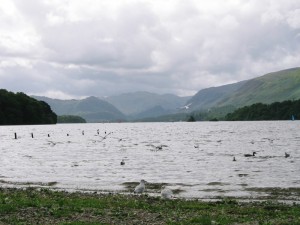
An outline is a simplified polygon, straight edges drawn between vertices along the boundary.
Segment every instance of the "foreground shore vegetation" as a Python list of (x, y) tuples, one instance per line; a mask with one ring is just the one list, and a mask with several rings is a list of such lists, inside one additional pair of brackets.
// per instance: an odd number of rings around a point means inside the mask
[(28, 188), (24, 189), (8, 188), (0, 188), (0, 224), (89, 224), (93, 225), (100, 224), (237, 224), (251, 225), (262, 224), (270, 224), (283, 225), (300, 224), (300, 205), (296, 204), (285, 204), (274, 201), (252, 202), (242, 202), (232, 199), (222, 199), (216, 202), (205, 202), (197, 200), (171, 199), (166, 200), (158, 197), (152, 197), (144, 195), (108, 194), (91, 193), (55, 191), (47, 189), (40, 189)]

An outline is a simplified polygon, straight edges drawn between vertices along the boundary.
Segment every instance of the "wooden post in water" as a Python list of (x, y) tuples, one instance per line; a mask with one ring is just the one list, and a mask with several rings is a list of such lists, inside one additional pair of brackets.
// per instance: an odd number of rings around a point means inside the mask
[(31, 137), (34, 138), (33, 133), (31, 133)]
[(16, 132), (14, 133), (15, 139), (17, 139), (17, 133)]
[(84, 131), (82, 131), (82, 135), (84, 135)]
[(48, 134), (48, 137), (50, 137), (50, 134)]

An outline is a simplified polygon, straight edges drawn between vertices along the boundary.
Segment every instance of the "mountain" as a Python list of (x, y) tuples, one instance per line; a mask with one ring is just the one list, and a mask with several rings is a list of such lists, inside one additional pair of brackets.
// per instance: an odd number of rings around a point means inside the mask
[(160, 107), (160, 111), (165, 113), (169, 113), (173, 111), (177, 111), (179, 107), (183, 106), (190, 97), (181, 97), (171, 94), (165, 94), (161, 95), (147, 92), (136, 92), (132, 93), (128, 93), (115, 96), (111, 96), (104, 99), (116, 107), (121, 111), (128, 116), (134, 117), (135, 119), (136, 115), (139, 119), (142, 114), (152, 110), (155, 108)]
[(262, 103), (269, 104), (275, 102), (279, 102), (287, 100), (295, 100), (300, 98), (300, 68), (294, 68), (271, 73), (252, 79), (232, 84), (209, 88), (201, 90), (187, 102), (192, 110), (208, 110), (213, 107), (217, 108), (227, 106), (233, 106), (233, 108), (237, 108), (257, 103)]
[(159, 106), (153, 106), (155, 107), (146, 110), (135, 115), (134, 118), (135, 120), (140, 119), (154, 117), (158, 117), (163, 115), (172, 114), (172, 111), (167, 110), (162, 107), (163, 106), (157, 105)]
[(219, 105), (220, 101), (230, 95), (237, 90), (246, 83), (246, 81), (242, 81), (237, 83), (225, 85), (217, 87), (212, 87), (204, 89), (201, 90), (194, 95), (186, 104), (191, 106), (189, 107), (194, 110), (206, 110)]
[(112, 96), (102, 99), (95, 97), (91, 97), (81, 100), (61, 100), (38, 96), (32, 96), (35, 98), (47, 102), (58, 115), (77, 115), (83, 117), (88, 122), (111, 121), (116, 121), (129, 119), (134, 120), (149, 117), (155, 117), (178, 112), (180, 107), (183, 106), (190, 97), (180, 97), (170, 94), (161, 95), (147, 92), (136, 92), (134, 93), (128, 93), (116, 96)]
[(65, 100), (53, 99), (45, 97), (37, 96), (31, 96), (36, 99), (44, 101), (48, 103), (51, 107), (53, 111), (60, 115), (77, 115), (82, 117), (88, 122), (93, 122), (114, 121), (125, 120), (126, 116), (115, 107), (109, 103), (105, 101), (93, 96), (80, 100)]
[(263, 76), (249, 80), (242, 86), (221, 102), (220, 105), (234, 105), (240, 107), (257, 103), (262, 103), (269, 104), (275, 102), (281, 102), (287, 100), (295, 100), (300, 98), (300, 68), (294, 68), (292, 69), (284, 70), (267, 74)]
[(221, 118), (238, 108), (258, 103), (269, 104), (275, 102), (280, 102), (288, 100), (295, 100), (300, 99), (300, 68), (293, 68), (267, 74), (256, 78), (231, 84), (216, 87), (212, 87), (201, 90), (192, 97), (180, 97), (170, 94), (161, 95), (147, 92), (140, 92), (128, 93), (116, 96), (112, 96), (101, 99), (95, 97), (91, 97), (81, 100), (61, 100), (35, 96), (36, 99), (45, 101), (50, 105), (54, 112), (60, 115), (76, 115), (81, 116), (88, 122), (113, 121), (126, 120), (126, 119), (143, 121), (168, 121), (185, 120), (186, 113), (195, 113), (199, 115), (202, 120), (213, 118)]

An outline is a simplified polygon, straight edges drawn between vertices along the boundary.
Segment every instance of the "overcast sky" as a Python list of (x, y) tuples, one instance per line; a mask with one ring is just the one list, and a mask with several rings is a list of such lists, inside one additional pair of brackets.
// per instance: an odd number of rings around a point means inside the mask
[(1, 0), (0, 7), (0, 87), (12, 91), (64, 99), (91, 96), (108, 96), (137, 91), (147, 91), (161, 94), (172, 93), (181, 96), (192, 95), (204, 88), (232, 83), (260, 76), (270, 72), (300, 66), (300, 0), (147, 0)]

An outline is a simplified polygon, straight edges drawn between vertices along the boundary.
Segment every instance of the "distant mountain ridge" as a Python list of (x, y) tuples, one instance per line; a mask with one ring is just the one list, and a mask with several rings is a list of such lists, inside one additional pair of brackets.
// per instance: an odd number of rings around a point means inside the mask
[(44, 101), (48, 103), (51, 107), (53, 111), (60, 115), (77, 115), (82, 117), (88, 122), (99, 122), (116, 121), (125, 120), (126, 116), (115, 107), (109, 103), (98, 98), (93, 96), (80, 100), (65, 100), (53, 99), (45, 97), (37, 96), (31, 96), (36, 99)]
[[(147, 92), (136, 92), (123, 94), (116, 96), (110, 96), (105, 98), (91, 97), (81, 100), (62, 100), (46, 98), (47, 97), (32, 96), (37, 99), (47, 102), (55, 113), (59, 115), (77, 115), (82, 117), (89, 122), (114, 121), (137, 120), (142, 122), (144, 117), (146, 121), (156, 121), (149, 118), (161, 117), (156, 120), (163, 121), (174, 121), (179, 118), (182, 119), (184, 114), (195, 112), (212, 112), (225, 116), (225, 114), (231, 112), (235, 109), (257, 103), (269, 104), (275, 102), (281, 102), (287, 100), (295, 100), (300, 99), (300, 68), (293, 68), (267, 74), (256, 78), (222, 86), (206, 88), (201, 90), (192, 97), (181, 97), (170, 94), (161, 95)], [(218, 109), (223, 111), (218, 112)]]
[(161, 94), (163, 95), (148, 92), (144, 92), (140, 91), (142, 92), (137, 92), (127, 93), (115, 96), (110, 96), (104, 99), (116, 107), (125, 114), (130, 117), (130, 116), (135, 118), (136, 116), (141, 117), (145, 113), (146, 115), (150, 111), (157, 113), (161, 113), (163, 114), (170, 113), (174, 111), (178, 110), (179, 107), (183, 106), (190, 97), (181, 97), (171, 94)]
[(105, 98), (100, 98), (92, 96), (81, 100), (68, 100), (52, 99), (47, 97), (37, 96), (31, 96), (39, 100), (46, 101), (58, 115), (77, 115), (83, 117), (87, 122), (116, 121), (134, 120), (149, 117), (154, 117), (173, 113), (178, 111), (179, 109), (190, 97), (181, 97), (170, 94), (161, 95), (147, 92), (136, 92), (132, 93), (128, 93), (117, 96), (113, 96)]

